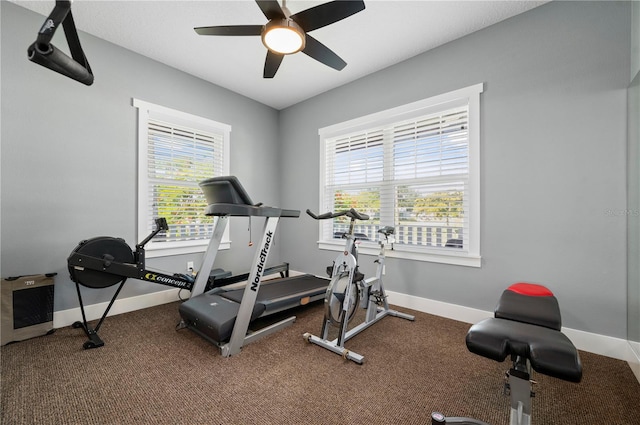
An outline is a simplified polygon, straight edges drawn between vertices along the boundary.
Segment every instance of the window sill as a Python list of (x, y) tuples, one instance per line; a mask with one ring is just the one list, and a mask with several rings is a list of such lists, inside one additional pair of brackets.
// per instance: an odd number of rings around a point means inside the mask
[[(384, 254), (388, 258), (398, 258), (419, 261), (421, 261), (481, 268), (481, 256), (454, 252), (448, 253), (441, 250), (429, 250), (394, 246), (391, 250), (388, 244)], [(378, 255), (379, 249), (378, 244), (368, 243), (361, 243), (358, 247), (359, 254), (372, 255)], [(340, 251), (344, 250), (344, 243), (323, 241), (318, 241), (318, 247), (323, 250)]]
[[(173, 242), (157, 244), (151, 244), (145, 251), (145, 258), (154, 258), (197, 253), (204, 253), (208, 247), (209, 241), (200, 241), (187, 244)], [(224, 241), (220, 243), (219, 250), (225, 250), (230, 249), (231, 241)]]

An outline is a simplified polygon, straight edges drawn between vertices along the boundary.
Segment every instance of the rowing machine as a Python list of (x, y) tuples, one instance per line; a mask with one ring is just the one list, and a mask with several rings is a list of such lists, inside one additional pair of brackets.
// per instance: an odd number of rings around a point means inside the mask
[[(136, 245), (136, 250), (132, 251), (128, 244), (121, 238), (103, 236), (81, 241), (72, 252), (67, 261), (71, 279), (75, 282), (82, 315), (82, 322), (78, 321), (73, 324), (73, 328), (82, 328), (89, 339), (82, 345), (85, 349), (101, 347), (104, 343), (97, 333), (125, 283), (128, 278), (132, 278), (192, 291), (197, 280), (206, 280), (203, 291), (208, 290), (218, 285), (215, 280), (215, 276), (222, 277), (229, 275), (220, 269), (213, 271), (209, 267), (209, 273), (199, 274), (195, 277), (184, 274), (169, 275), (158, 271), (147, 269), (145, 265), (145, 245), (160, 232), (168, 230), (168, 225), (165, 218), (156, 218), (156, 228), (145, 239)], [(118, 287), (95, 328), (90, 327), (87, 321), (79, 285), (97, 289), (110, 287), (119, 283)]]

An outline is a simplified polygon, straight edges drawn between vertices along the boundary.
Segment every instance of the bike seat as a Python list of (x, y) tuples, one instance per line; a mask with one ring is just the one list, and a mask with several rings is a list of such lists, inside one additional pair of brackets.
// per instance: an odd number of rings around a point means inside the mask
[(388, 237), (388, 236), (393, 235), (395, 231), (394, 227), (390, 226), (386, 226), (378, 230), (378, 232), (383, 234)]

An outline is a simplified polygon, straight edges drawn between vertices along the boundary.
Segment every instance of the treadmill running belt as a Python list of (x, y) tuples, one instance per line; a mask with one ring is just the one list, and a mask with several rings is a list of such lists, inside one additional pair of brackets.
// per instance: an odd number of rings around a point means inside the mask
[[(306, 274), (286, 278), (263, 281), (258, 293), (256, 303), (264, 304), (266, 308), (265, 315), (286, 308), (292, 308), (301, 304), (302, 300), (307, 297), (324, 296), (329, 283), (328, 279)], [(244, 288), (218, 293), (223, 297), (236, 302), (240, 304), (244, 292)]]

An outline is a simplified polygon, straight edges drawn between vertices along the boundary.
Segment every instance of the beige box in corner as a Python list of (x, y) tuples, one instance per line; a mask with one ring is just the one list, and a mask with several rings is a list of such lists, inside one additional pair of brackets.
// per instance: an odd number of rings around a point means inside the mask
[(1, 310), (0, 322), (1, 326), (0, 332), (1, 346), (15, 341), (19, 341), (47, 334), (53, 331), (54, 281), (55, 272), (50, 274), (27, 275), (2, 279), (0, 288)]

